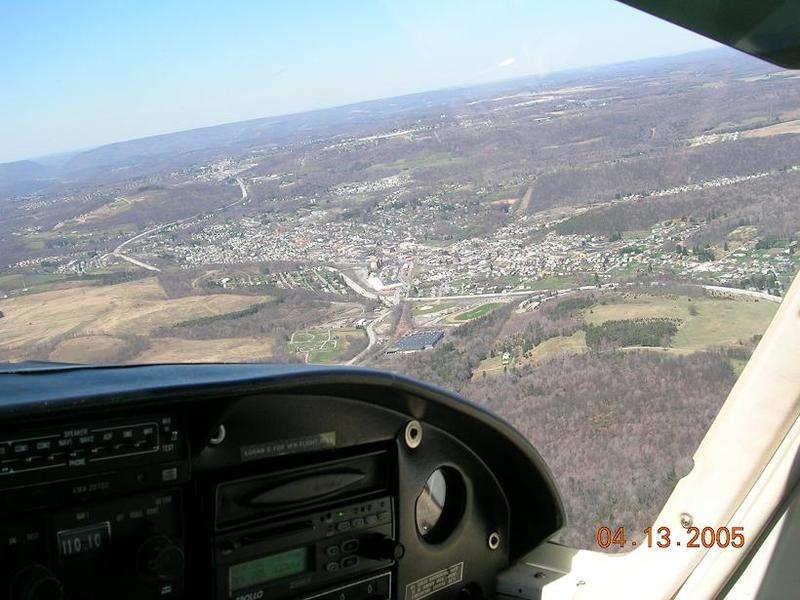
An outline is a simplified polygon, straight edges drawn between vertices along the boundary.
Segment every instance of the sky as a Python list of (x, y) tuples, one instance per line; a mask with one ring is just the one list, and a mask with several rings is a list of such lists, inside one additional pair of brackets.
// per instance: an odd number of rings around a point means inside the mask
[(0, 162), (36, 157), (156, 134), (428, 90), (672, 54), (716, 47), (715, 43), (611, 0), (264, 0), (136, 0), (69, 1), (5, 0), (0, 6)]

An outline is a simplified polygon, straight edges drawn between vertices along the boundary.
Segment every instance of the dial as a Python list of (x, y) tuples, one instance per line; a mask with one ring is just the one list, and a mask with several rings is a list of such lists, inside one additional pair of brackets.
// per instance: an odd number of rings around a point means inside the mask
[(167, 536), (158, 534), (151, 536), (141, 546), (139, 552), (139, 570), (146, 578), (164, 581), (174, 581), (179, 579), (183, 576), (184, 562), (184, 554), (182, 548)]
[(63, 596), (63, 588), (61, 583), (55, 576), (50, 569), (42, 565), (37, 564), (25, 567), (13, 578), (9, 597), (13, 600), (61, 600)]

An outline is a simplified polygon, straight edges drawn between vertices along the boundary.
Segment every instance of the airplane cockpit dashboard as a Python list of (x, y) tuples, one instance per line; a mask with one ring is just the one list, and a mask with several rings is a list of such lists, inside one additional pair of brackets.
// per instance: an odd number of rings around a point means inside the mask
[(10, 600), (178, 599), (283, 600), (475, 599), (496, 597), (496, 575), (564, 525), (564, 511), (547, 467), (529, 443), (505, 422), (447, 392), (398, 376), (364, 369), (250, 365), (173, 365), (96, 368), (20, 365), (5, 367), (0, 414), (0, 598)]

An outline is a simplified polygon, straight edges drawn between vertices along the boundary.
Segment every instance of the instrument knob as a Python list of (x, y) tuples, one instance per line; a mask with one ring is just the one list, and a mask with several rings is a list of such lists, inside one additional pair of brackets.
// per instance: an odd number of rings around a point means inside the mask
[(139, 569), (147, 578), (153, 578), (163, 581), (174, 581), (182, 578), (184, 567), (184, 553), (180, 546), (165, 535), (154, 535), (146, 540), (139, 549)]
[(399, 542), (386, 535), (376, 534), (366, 538), (362, 541), (360, 554), (365, 557), (376, 560), (399, 560), (405, 555), (405, 547)]
[(48, 567), (37, 564), (24, 567), (12, 580), (10, 598), (14, 600), (63, 600), (63, 588), (61, 583)]

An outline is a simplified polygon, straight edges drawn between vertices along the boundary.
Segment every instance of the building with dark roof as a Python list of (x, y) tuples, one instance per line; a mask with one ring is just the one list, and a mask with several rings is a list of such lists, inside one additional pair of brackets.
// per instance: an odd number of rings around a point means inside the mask
[(388, 349), (386, 353), (394, 353), (399, 352), (406, 353), (419, 351), (433, 348), (444, 336), (444, 332), (440, 330), (432, 331), (415, 331), (408, 334), (396, 342), (395, 345)]

